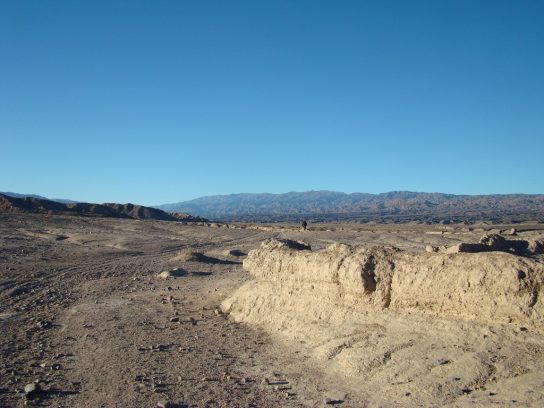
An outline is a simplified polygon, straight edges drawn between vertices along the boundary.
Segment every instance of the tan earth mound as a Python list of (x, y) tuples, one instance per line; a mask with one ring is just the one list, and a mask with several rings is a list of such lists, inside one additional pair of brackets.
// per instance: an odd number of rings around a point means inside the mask
[[(517, 361), (516, 352), (505, 354), (506, 347), (525, 347), (513, 334), (518, 332), (541, 333), (544, 328), (544, 311), (539, 296), (544, 277), (544, 265), (537, 260), (498, 252), (468, 254), (422, 253), (406, 252), (395, 248), (354, 246), (334, 244), (320, 251), (296, 250), (281, 242), (266, 241), (257, 249), (250, 251), (242, 266), (256, 279), (245, 284), (221, 305), (222, 310), (230, 315), (235, 321), (256, 324), (297, 344), (302, 343), (325, 371), (345, 376), (345, 384), (355, 390), (387, 389), (387, 394), (366, 397), (380, 406), (384, 403), (422, 405), (451, 403), (470, 394), (472, 399), (479, 395), (475, 391), (488, 387), (513, 389), (524, 384), (518, 391), (532, 400), (542, 401), (543, 395), (534, 393), (535, 379), (542, 375), (542, 367), (538, 368), (532, 363)], [(544, 351), (541, 346), (534, 343), (534, 356)], [(483, 402), (494, 395), (486, 393), (480, 394)], [(502, 394), (502, 398), (513, 398), (514, 394)]]
[[(394, 248), (374, 247), (353, 247), (336, 243), (321, 251), (295, 250), (283, 241), (270, 240), (263, 243), (259, 249), (250, 252), (242, 265), (258, 280), (248, 285), (261, 285), (268, 294), (271, 287), (294, 294), (298, 297), (319, 298), (321, 302), (364, 310), (369, 308), (378, 309), (413, 310), (447, 316), (459, 316), (487, 321), (504, 322), (518, 322), (525, 325), (541, 325), (544, 321), (542, 302), (538, 302), (539, 292), (544, 279), (544, 266), (538, 261), (505, 253), (452, 254), (404, 252)], [(242, 316), (244, 312), (255, 313), (242, 302), (236, 303), (233, 313)], [(267, 302), (266, 294), (256, 291), (252, 296)], [(321, 319), (331, 311), (327, 309), (315, 311)], [(247, 286), (238, 293), (233, 299), (242, 299)]]
[(186, 262), (192, 262), (209, 263), (213, 264), (214, 263), (229, 262), (227, 261), (221, 261), (220, 259), (208, 256), (200, 252), (195, 251), (188, 249), (184, 249), (179, 252), (172, 260)]
[[(460, 243), (446, 249), (441, 249), (445, 252), (450, 253), (467, 253), (490, 252), (506, 252), (523, 256), (530, 256), (542, 254), (544, 253), (544, 238), (527, 240), (519, 239), (510, 240), (505, 238), (498, 234), (486, 234), (480, 239), (478, 243)], [(439, 250), (433, 248), (430, 252), (436, 252)], [(510, 235), (517, 235), (511, 232)]]
[(178, 260), (189, 262), (191, 261), (194, 262), (202, 262), (206, 260), (206, 256), (202, 253), (190, 250), (183, 250), (179, 252), (179, 253), (176, 257), (177, 261)]

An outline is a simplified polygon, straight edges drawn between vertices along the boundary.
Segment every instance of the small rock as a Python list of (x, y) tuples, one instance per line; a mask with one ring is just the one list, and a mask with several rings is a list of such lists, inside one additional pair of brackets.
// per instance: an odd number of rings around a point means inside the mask
[(36, 325), (41, 328), (49, 328), (53, 325), (52, 324), (50, 321), (46, 320), (39, 320)]
[(171, 406), (170, 402), (166, 400), (161, 400), (157, 402), (157, 408), (170, 408)]
[(180, 318), (178, 317), (171, 317), (170, 320), (170, 322), (179, 322), (180, 320)]
[(24, 386), (24, 393), (28, 396), (32, 396), (40, 392), (41, 390), (39, 383), (29, 383)]
[(163, 271), (156, 276), (161, 279), (175, 278), (183, 276), (187, 273), (184, 269), (180, 268), (178, 268), (171, 270), (167, 271)]
[(441, 359), (437, 359), (439, 360), (437, 361), (439, 365), (445, 365), (451, 362), (449, 361), (451, 360), (444, 358), (439, 358)]
[(425, 248), (426, 252), (432, 253), (437, 252), (438, 252), (439, 248), (435, 246), (429, 245), (428, 244)]

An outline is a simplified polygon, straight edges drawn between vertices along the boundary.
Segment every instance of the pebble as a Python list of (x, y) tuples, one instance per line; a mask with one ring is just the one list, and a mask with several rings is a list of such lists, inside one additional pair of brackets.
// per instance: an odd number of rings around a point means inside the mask
[(170, 402), (166, 400), (161, 400), (157, 402), (157, 408), (170, 408), (171, 406)]
[(178, 322), (180, 321), (179, 317), (171, 317), (170, 320), (170, 322)]
[(46, 320), (39, 320), (36, 325), (41, 328), (49, 328), (53, 325), (52, 324), (50, 321)]
[(24, 391), (27, 396), (31, 396), (41, 391), (41, 387), (40, 387), (39, 383), (29, 383), (24, 386)]

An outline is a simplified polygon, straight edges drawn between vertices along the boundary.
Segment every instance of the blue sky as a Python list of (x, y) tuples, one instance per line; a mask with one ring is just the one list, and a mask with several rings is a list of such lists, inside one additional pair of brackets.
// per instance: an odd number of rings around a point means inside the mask
[(156, 1), (0, 1), (0, 190), (98, 202), (112, 201), (151, 204), (180, 201), (206, 195), (245, 192), (281, 192), (320, 189), (377, 193), (394, 190), (435, 191), (454, 193), (544, 193), (544, 2), (540, 1)]

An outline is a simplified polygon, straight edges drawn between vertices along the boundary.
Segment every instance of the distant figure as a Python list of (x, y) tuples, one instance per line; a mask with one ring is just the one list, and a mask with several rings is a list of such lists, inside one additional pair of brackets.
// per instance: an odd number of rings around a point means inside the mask
[(306, 220), (303, 220), (301, 224), (302, 225), (302, 229), (305, 231), (307, 229), (307, 225), (308, 225)]

